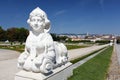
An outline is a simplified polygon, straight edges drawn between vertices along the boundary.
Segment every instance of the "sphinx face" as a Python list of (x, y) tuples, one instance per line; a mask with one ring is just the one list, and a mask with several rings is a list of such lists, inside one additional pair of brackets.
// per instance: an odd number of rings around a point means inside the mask
[(32, 16), (30, 19), (29, 26), (30, 24), (30, 27), (34, 30), (32, 31), (39, 32), (43, 32), (44, 30), (44, 26), (45, 22), (44, 19), (43, 19), (39, 16)]

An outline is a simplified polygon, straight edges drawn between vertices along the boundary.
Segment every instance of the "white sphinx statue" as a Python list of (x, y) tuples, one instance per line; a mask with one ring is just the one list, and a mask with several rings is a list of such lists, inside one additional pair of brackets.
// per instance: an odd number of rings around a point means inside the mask
[(29, 24), (31, 28), (29, 32), (29, 34), (26, 41), (25, 47), (25, 51), (19, 56), (18, 61), (18, 68), (20, 68), (27, 71), (38, 72), (44, 73), (48, 73), (50, 72), (55, 68), (65, 64), (66, 62), (67, 64), (68, 59), (67, 55), (68, 51), (67, 53), (67, 48), (65, 47), (63, 43), (54, 42), (51, 36), (48, 32), (50, 29), (50, 22), (47, 18), (47, 16), (45, 12), (38, 7), (37, 8), (33, 10), (30, 14), (29, 18), (27, 22)]

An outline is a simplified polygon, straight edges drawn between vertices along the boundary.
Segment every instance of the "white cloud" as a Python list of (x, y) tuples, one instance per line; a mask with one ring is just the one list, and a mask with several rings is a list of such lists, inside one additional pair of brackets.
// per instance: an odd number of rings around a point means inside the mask
[(104, 0), (100, 0), (100, 5), (103, 10), (104, 8)]
[(56, 12), (55, 15), (56, 16), (66, 13), (66, 10), (63, 10)]
[(104, 0), (100, 0), (100, 4), (103, 5), (104, 4)]

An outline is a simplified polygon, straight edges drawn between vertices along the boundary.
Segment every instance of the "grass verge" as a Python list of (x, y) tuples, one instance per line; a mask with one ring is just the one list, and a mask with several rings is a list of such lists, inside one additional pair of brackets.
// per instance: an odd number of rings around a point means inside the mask
[(83, 46), (77, 45), (66, 45), (67, 49), (69, 50), (73, 49), (82, 48), (89, 47), (87, 46), (81, 45)]
[(8, 45), (9, 46), (4, 45), (6, 46), (0, 46), (1, 49), (5, 49), (14, 50), (19, 52), (23, 52), (24, 51), (24, 47), (26, 46), (22, 45), (16, 45), (12, 46)]
[[(14, 50), (19, 52), (23, 52), (24, 51), (24, 47), (26, 46), (22, 45), (13, 45), (15, 46), (7, 45), (4, 45), (0, 46), (1, 49), (5, 49)], [(66, 46), (69, 51), (71, 49), (84, 48), (89, 46), (84, 46), (72, 45), (66, 45)]]
[(90, 60), (77, 68), (73, 71), (73, 76), (72, 76), (67, 80), (105, 80), (106, 79), (106, 75), (109, 67), (111, 55), (112, 55), (113, 47), (110, 47), (108, 48), (104, 51), (99, 54), (95, 57)]

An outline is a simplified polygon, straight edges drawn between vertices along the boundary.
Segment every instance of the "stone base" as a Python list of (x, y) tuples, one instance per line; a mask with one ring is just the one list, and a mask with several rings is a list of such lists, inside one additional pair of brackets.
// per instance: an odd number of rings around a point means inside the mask
[(57, 68), (53, 70), (53, 73), (47, 74), (46, 75), (41, 73), (36, 73), (24, 71), (23, 70), (17, 73), (15, 77), (15, 80), (67, 80), (67, 78), (71, 76), (73, 74), (72, 71), (71, 67), (69, 67), (73, 64), (69, 62), (64, 65), (62, 65), (62, 66)]

